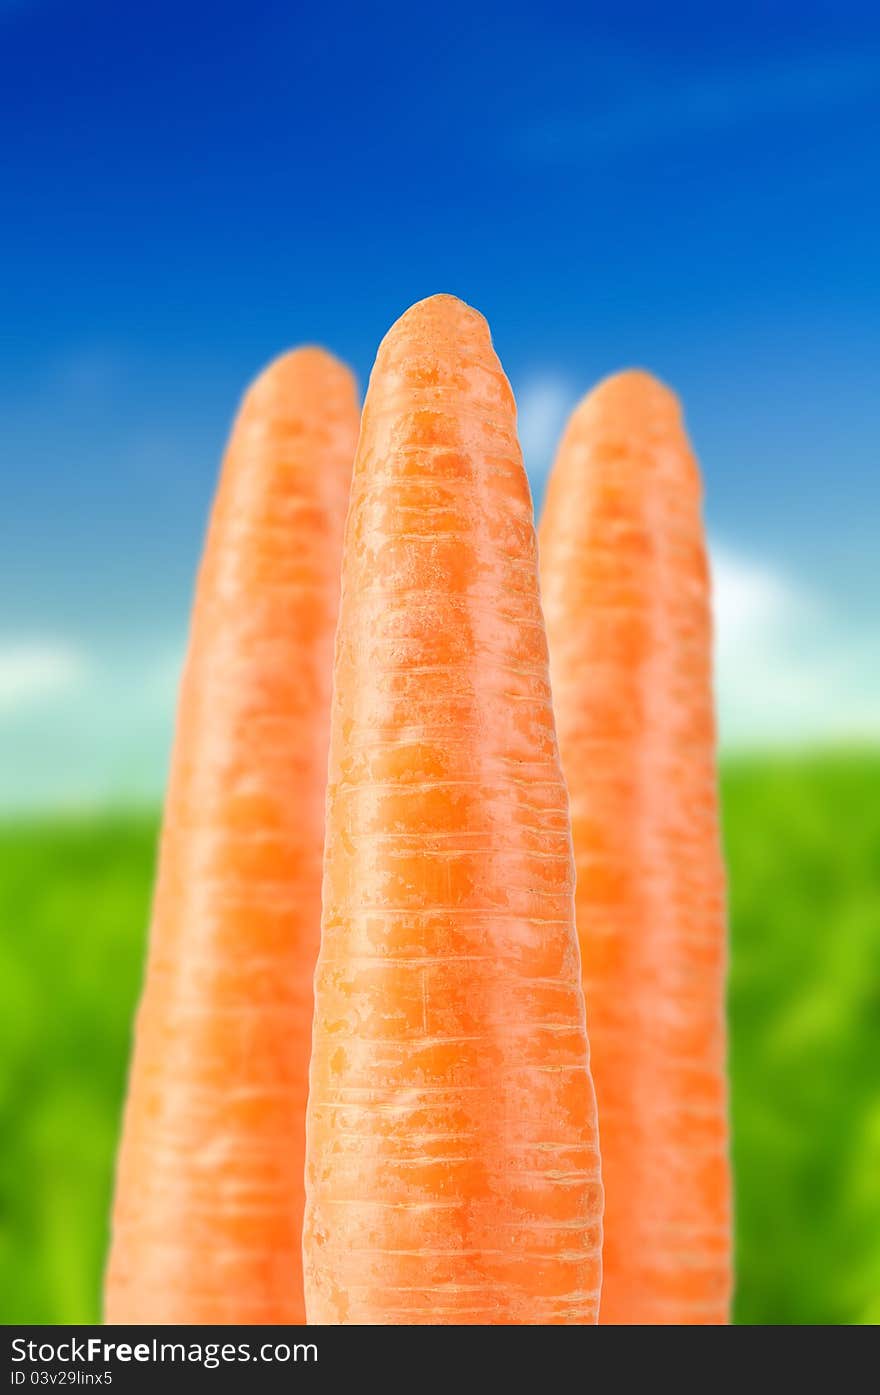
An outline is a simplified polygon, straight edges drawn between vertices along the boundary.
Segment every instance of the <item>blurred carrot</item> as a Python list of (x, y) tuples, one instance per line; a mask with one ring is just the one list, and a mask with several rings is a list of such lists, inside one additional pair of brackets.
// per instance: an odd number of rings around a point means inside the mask
[(711, 615), (699, 476), (674, 396), (648, 374), (628, 372), (605, 382), (582, 402), (571, 418), (554, 466), (540, 530), (541, 572), (560, 745), (570, 794), (577, 875), (577, 912), (600, 1122), (606, 1209), (601, 1323), (721, 1323), (727, 1321), (731, 1281), (729, 1185), (727, 1151), (724, 997), (726, 950), (724, 875), (719, 846), (711, 666)]
[(322, 349), (305, 348), (284, 356), (268, 368), (245, 397), (228, 449), (198, 582), (163, 829), (145, 992), (139, 1015), (119, 1166), (105, 1306), (107, 1320), (116, 1323), (277, 1323), (303, 1321), (301, 1238), (305, 1109), (312, 1009), (312, 979), (318, 944), (330, 686), (342, 535), (359, 418), (355, 384), (349, 371)]
[(482, 316), (451, 296), (437, 296), (413, 306), (392, 328), (379, 350), (368, 393), (353, 480), (336, 656), (323, 910), (309, 1109), (304, 1247), (307, 1313), (313, 1323), (387, 1324), (588, 1323), (596, 1321), (600, 1273), (601, 1185), (573, 910), (573, 874), (568, 813), (551, 708), (531, 503), (516, 435), (514, 402)]

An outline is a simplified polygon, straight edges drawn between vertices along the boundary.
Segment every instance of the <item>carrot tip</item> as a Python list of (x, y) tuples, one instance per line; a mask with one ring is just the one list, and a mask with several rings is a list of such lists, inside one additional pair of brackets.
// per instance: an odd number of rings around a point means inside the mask
[(295, 398), (299, 411), (307, 410), (312, 402), (316, 413), (323, 416), (326, 412), (328, 400), (357, 397), (357, 382), (349, 367), (322, 346), (304, 345), (283, 353), (270, 362), (252, 382), (245, 395), (241, 409), (249, 414), (271, 415)]
[(673, 426), (682, 422), (681, 404), (675, 393), (650, 372), (640, 369), (627, 369), (605, 378), (584, 398), (577, 409), (577, 416), (593, 418), (600, 414), (606, 423), (613, 425), (626, 425), (628, 435), (650, 427), (652, 423)]
[(505, 410), (514, 410), (512, 394), (494, 349), (488, 323), (480, 312), (453, 295), (439, 294), (415, 303), (390, 327), (379, 348), (370, 382), (382, 382), (384, 394), (390, 390), (393, 396), (405, 386), (406, 391), (432, 393), (438, 388), (451, 389), (464, 395), (505, 401)]
[(442, 353), (443, 348), (465, 338), (478, 340), (491, 347), (491, 336), (487, 322), (479, 311), (454, 295), (439, 293), (412, 304), (398, 319), (385, 336), (383, 346), (392, 343), (401, 335), (405, 335), (409, 341), (433, 346), (435, 353)]

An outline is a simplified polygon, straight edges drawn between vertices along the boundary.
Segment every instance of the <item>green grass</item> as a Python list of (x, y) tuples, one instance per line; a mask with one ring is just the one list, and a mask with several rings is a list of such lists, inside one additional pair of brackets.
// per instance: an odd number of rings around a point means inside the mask
[(134, 1005), (139, 984), (156, 834), (152, 820), (128, 818), (77, 824), (59, 822), (0, 828), (0, 1135), (0, 1315), (6, 1323), (90, 1322), (97, 1319), (101, 1272), (106, 1248), (108, 1200)]
[(731, 883), (732, 958), (730, 996), (738, 1261), (737, 1319), (753, 1323), (867, 1323), (880, 1321), (880, 798), (880, 757), (855, 756), (744, 762), (726, 770), (724, 785), (725, 828)]
[[(737, 1184), (738, 1320), (755, 1323), (880, 1322), (880, 832), (880, 755), (862, 755), (739, 761), (724, 771), (725, 830), (731, 874), (732, 951), (731, 994), (734, 1154)], [(59, 821), (0, 827), (0, 1253), (0, 1317), (7, 1323), (96, 1321), (113, 1163), (134, 1007), (139, 986), (154, 855), (155, 823), (148, 817), (117, 816), (81, 823)]]

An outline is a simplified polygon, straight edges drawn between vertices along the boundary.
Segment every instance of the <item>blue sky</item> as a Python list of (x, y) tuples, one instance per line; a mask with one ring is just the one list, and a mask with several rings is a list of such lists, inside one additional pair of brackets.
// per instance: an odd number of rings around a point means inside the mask
[(0, 123), (8, 133), (0, 205), (2, 314), (0, 342), (0, 805), (151, 795), (160, 789), (192, 578), (223, 440), (245, 381), (273, 354), (300, 340), (321, 340), (349, 360), (365, 382), (378, 339), (409, 302), (440, 289), (460, 294), (484, 311), (519, 399), (522, 437), (537, 498), (565, 412), (601, 375), (632, 362), (653, 368), (681, 393), (704, 470), (719, 592), (719, 681), (723, 731), (729, 745), (829, 739), (880, 731), (880, 636), (877, 553), (880, 437), (880, 8), (872, 4), (461, 4), (309, 7), (261, 0), (124, 6), (99, 0), (0, 0)]

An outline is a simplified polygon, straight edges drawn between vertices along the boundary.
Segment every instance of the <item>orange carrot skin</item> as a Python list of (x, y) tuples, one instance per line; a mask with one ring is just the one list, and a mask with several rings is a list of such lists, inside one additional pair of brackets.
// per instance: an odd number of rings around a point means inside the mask
[(570, 794), (577, 875), (577, 916), (600, 1121), (606, 1205), (602, 1324), (719, 1324), (729, 1320), (731, 1257), (724, 996), (726, 964), (725, 880), (719, 841), (711, 662), (710, 588), (702, 521), (700, 476), (672, 393), (647, 374), (630, 372), (605, 381), (573, 413), (554, 465), (540, 530), (541, 573), (560, 746)]
[(243, 402), (226, 456), (198, 580), (162, 835), (145, 990), (139, 1014), (119, 1165), (104, 1307), (110, 1323), (283, 1323), (304, 1321), (301, 1264), (305, 1108), (313, 1006), (312, 980), (320, 933), (320, 888), (333, 638), (337, 613), (342, 534), (359, 419), (355, 382), (347, 369), (323, 350), (306, 348), (280, 358), (254, 384)]
[(393, 327), (379, 348), (365, 407), (348, 519), (333, 702), (323, 909), (309, 1106), (304, 1254), (308, 1321), (321, 1324), (495, 1324), (596, 1322), (600, 1278), (601, 1184), (573, 909), (573, 872), (568, 811), (553, 722), (531, 503), (517, 440), (513, 399), (481, 315), (452, 297), (438, 296), (413, 306)]

